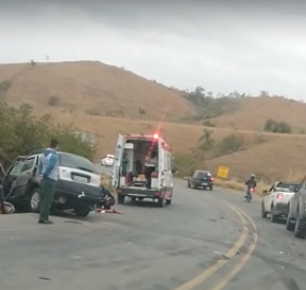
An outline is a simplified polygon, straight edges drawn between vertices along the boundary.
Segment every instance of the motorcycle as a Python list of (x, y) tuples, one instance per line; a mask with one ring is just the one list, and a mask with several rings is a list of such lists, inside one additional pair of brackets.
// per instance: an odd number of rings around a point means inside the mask
[(254, 188), (253, 187), (249, 187), (247, 193), (245, 197), (245, 201), (248, 202), (250, 202), (252, 198), (252, 194), (254, 193)]

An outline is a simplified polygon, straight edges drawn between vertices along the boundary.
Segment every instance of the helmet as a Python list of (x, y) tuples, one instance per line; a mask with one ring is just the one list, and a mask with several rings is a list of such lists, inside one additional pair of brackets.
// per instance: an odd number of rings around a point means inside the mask
[(253, 174), (252, 173), (250, 177), (253, 179), (255, 179), (255, 175)]

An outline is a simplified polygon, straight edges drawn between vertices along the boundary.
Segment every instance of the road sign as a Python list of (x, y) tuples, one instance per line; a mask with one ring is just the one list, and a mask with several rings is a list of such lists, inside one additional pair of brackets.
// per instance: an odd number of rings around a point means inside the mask
[(218, 168), (217, 173), (217, 177), (226, 179), (227, 177), (228, 179), (229, 169), (229, 168), (225, 166), (221, 165)]

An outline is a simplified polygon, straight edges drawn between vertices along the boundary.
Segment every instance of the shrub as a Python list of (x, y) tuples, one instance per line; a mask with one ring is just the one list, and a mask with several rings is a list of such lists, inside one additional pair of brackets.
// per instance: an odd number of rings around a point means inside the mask
[(59, 97), (55, 96), (50, 96), (49, 101), (48, 99), (48, 104), (51, 106), (58, 106), (60, 104), (60, 100)]
[(75, 129), (73, 126), (59, 125), (54, 126), (50, 115), (46, 115), (40, 118), (33, 117), (32, 112), (32, 107), (27, 104), (22, 104), (19, 108), (9, 107), (6, 103), (0, 102), (0, 137), (0, 159), (5, 167), (10, 164), (17, 155), (25, 155), (33, 150), (49, 146), (50, 140), (54, 138), (59, 139), (61, 150), (77, 154), (92, 160), (95, 152), (95, 147), (91, 144), (75, 134)]
[(240, 150), (244, 143), (243, 137), (236, 134), (230, 134), (222, 139), (219, 145), (219, 154), (225, 154), (237, 152), (239, 150)]
[(86, 110), (85, 111), (86, 114), (93, 116), (100, 116), (101, 114), (101, 109), (98, 107), (93, 107), (93, 108)]
[(140, 107), (139, 106), (138, 111), (139, 115), (145, 115), (146, 113), (146, 111)]
[(175, 166), (175, 169), (179, 171), (179, 175), (182, 177), (189, 175), (191, 171), (197, 168), (197, 166), (200, 166), (201, 162), (204, 162), (204, 158), (203, 160), (197, 159), (195, 159), (195, 157), (193, 154), (184, 152), (175, 152), (177, 153), (174, 153), (172, 164), (173, 162), (173, 170)]
[(215, 127), (215, 124), (213, 123), (208, 119), (203, 121), (203, 125), (207, 127)]
[(285, 133), (290, 134), (292, 131), (292, 127), (287, 123), (283, 121), (280, 121), (280, 122), (270, 119), (268, 119), (265, 124), (264, 126), (264, 130), (268, 132), (279, 133)]
[(12, 85), (13, 84), (9, 81), (8, 80), (0, 82), (0, 91), (5, 92), (7, 92)]

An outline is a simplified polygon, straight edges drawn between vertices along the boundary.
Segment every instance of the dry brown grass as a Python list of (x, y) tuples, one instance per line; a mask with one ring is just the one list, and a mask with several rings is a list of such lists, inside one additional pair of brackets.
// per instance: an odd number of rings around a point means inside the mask
[[(34, 113), (39, 116), (49, 113), (53, 116), (54, 120), (61, 123), (72, 123), (81, 130), (89, 131), (96, 134), (98, 143), (97, 159), (104, 154), (113, 152), (118, 133), (154, 133), (159, 126), (159, 121), (166, 112), (168, 115), (162, 125), (160, 134), (166, 139), (176, 153), (184, 152), (190, 154), (197, 146), (197, 142), (203, 131), (203, 126), (173, 123), (169, 123), (193, 115), (193, 109), (188, 102), (181, 97), (177, 91), (171, 90), (122, 69), (96, 62), (81, 62), (71, 63), (61, 63), (39, 64), (33, 69), (28, 64), (0, 65), (0, 80), (5, 80), (13, 75), (17, 74), (13, 81), (13, 85), (6, 97), (8, 103), (17, 105), (26, 102), (34, 106)], [(211, 121), (220, 127), (230, 127), (234, 126), (245, 130), (234, 131), (233, 129), (211, 128), (213, 132), (213, 138), (217, 141), (230, 134), (238, 134), (242, 136), (245, 144), (244, 150), (209, 160), (204, 163), (198, 160), (202, 167), (215, 173), (219, 165), (224, 165), (230, 168), (229, 178), (233, 180), (224, 182), (224, 186), (241, 188), (240, 181), (250, 174), (255, 173), (258, 177), (267, 176), (272, 180), (286, 177), (294, 178), (298, 175), (304, 175), (305, 169), (305, 162), (302, 157), (306, 151), (306, 135), (286, 135), (255, 132), (250, 130), (260, 130), (268, 118), (287, 122), (298, 129), (306, 125), (306, 104), (280, 98), (245, 98), (240, 100), (239, 110), (216, 118)], [(51, 95), (61, 98), (59, 106), (52, 107), (47, 104)], [(100, 116), (86, 115), (85, 110), (100, 114)], [(146, 115), (139, 115), (138, 106), (146, 111)]]
[[(226, 129), (210, 128), (214, 132), (213, 137), (216, 141), (230, 134), (234, 133), (243, 136), (244, 141), (247, 145), (245, 149), (234, 153), (211, 159), (206, 161), (204, 167), (215, 173), (219, 165), (224, 165), (230, 168), (229, 178), (233, 178), (244, 179), (248, 174), (255, 173), (258, 177), (267, 176), (272, 180), (276, 178), (283, 178), (289, 175), (304, 174), (305, 170), (305, 162), (302, 157), (306, 151), (306, 135), (289, 135), (275, 134), (247, 131), (234, 131), (231, 129)], [(98, 143), (97, 158), (114, 151), (116, 141), (118, 133), (154, 133), (158, 126), (158, 122), (138, 121), (108, 117), (102, 117), (71, 114), (65, 114), (55, 109), (42, 109), (36, 114), (41, 115), (45, 113), (50, 112), (55, 119), (65, 123), (74, 123), (80, 130), (87, 130), (96, 134)], [(173, 149), (175, 153), (180, 152), (192, 152), (196, 146), (197, 142), (203, 131), (203, 127), (194, 125), (170, 123), (163, 123), (160, 134), (164, 137)]]
[[(245, 186), (243, 182), (240, 182), (236, 179), (224, 180), (216, 178), (214, 182), (215, 185), (224, 188), (231, 189), (237, 191), (244, 192), (245, 190)], [(267, 190), (272, 186), (262, 181), (259, 181), (257, 184), (255, 192), (257, 195), (261, 196), (263, 191), (266, 190)]]
[(267, 119), (272, 119), (278, 121), (284, 121), (291, 125), (294, 131), (298, 133), (306, 127), (306, 103), (279, 97), (257, 97), (255, 98), (244, 98), (238, 99), (238, 107), (236, 110), (220, 116), (211, 120), (217, 127), (223, 127), (228, 128), (232, 127), (245, 130), (254, 130), (258, 131), (262, 130)]
[[(167, 111), (166, 120), (174, 120), (192, 115), (193, 109), (191, 105), (176, 92), (125, 70), (98, 62), (82, 61), (84, 62), (42, 63), (38, 63), (32, 70), (30, 64), (16, 64), (0, 65), (0, 80), (5, 80), (15, 76), (13, 79), (13, 85), (9, 92), (7, 99), (9, 103), (18, 104), (26, 102), (37, 107), (47, 107), (50, 96), (56, 96), (62, 101), (56, 110), (83, 114), (87, 111), (104, 116), (112, 116), (123, 117), (133, 119), (145, 119), (160, 120)], [(146, 111), (145, 115), (139, 115), (138, 107)]]

